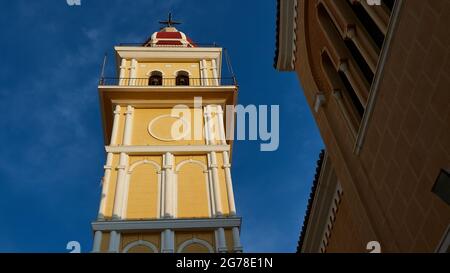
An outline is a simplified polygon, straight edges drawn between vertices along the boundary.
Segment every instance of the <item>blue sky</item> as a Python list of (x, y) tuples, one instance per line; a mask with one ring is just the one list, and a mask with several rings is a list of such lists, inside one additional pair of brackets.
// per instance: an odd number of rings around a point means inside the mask
[(1, 57), (0, 76), (0, 104), (2, 111), (0, 124), (0, 252), (66, 252), (67, 241), (80, 241), (83, 252), (90, 251), (92, 239), (90, 223), (96, 217), (101, 188), (99, 184), (105, 159), (97, 90), (97, 84), (104, 52), (111, 52), (114, 45), (123, 42), (142, 42), (159, 28), (158, 21), (166, 18), (168, 11), (173, 12), (175, 19), (184, 22), (179, 28), (197, 42), (216, 42), (228, 49), (240, 85), (239, 104), (280, 105), (280, 148), (275, 152), (260, 152), (258, 141), (236, 141), (234, 148), (232, 172), (238, 213), (243, 217), (242, 240), (246, 252), (295, 252), (296, 246), (318, 154), (323, 145), (310, 111), (306, 103), (295, 74), (277, 72), (272, 68), (274, 54), (276, 7), (276, 0), (228, 0), (224, 1), (138, 0), (133, 1), (107, 0), (82, 0), (81, 7), (69, 7), (64, 0), (16, 0), (3, 2), (0, 12)]

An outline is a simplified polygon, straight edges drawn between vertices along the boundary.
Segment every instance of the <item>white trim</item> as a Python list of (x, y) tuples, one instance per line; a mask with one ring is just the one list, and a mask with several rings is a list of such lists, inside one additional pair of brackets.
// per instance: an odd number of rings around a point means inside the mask
[(92, 227), (94, 231), (100, 230), (101, 231), (109, 231), (113, 230), (118, 231), (145, 231), (152, 230), (175, 229), (197, 229), (201, 228), (206, 229), (215, 229), (221, 227), (225, 228), (240, 227), (241, 223), (241, 218), (237, 217), (229, 217), (225, 218), (214, 218), (192, 219), (161, 219), (155, 220), (127, 221), (120, 220), (116, 221), (97, 221), (92, 223)]
[(375, 107), (376, 101), (380, 87), (386, 64), (399, 22), (399, 16), (402, 9), (403, 4), (403, 0), (396, 0), (394, 6), (388, 28), (388, 32), (386, 36), (377, 66), (373, 83), (370, 90), (369, 95), (364, 113), (356, 140), (354, 148), (354, 153), (358, 156), (363, 146), (368, 129), (370, 120)]
[(159, 172), (161, 171), (161, 166), (157, 163), (155, 161), (151, 160), (143, 159), (145, 160), (142, 160), (135, 162), (129, 167), (128, 174), (131, 174), (134, 170), (134, 169), (140, 165), (145, 164), (149, 164), (155, 167), (158, 173)]
[(110, 143), (111, 146), (117, 145), (117, 139), (119, 126), (121, 111), (121, 107), (120, 105), (116, 105), (115, 107), (114, 114), (113, 126), (112, 127)]
[(209, 243), (206, 241), (200, 239), (194, 238), (191, 239), (186, 241), (185, 241), (180, 245), (177, 251), (177, 253), (183, 253), (184, 248), (185, 248), (190, 245), (195, 244), (199, 244), (207, 248), (209, 252), (210, 253), (214, 253), (214, 250), (210, 243)]
[[(156, 139), (163, 141), (168, 142), (176, 141), (184, 139), (189, 133), (190, 135), (189, 124), (184, 117), (182, 118), (178, 116), (170, 114), (166, 114), (168, 115), (161, 115), (151, 120), (148, 125), (147, 130), (150, 135)], [(173, 118), (179, 120), (183, 123), (183, 130), (187, 128), (189, 128), (188, 129), (184, 131), (182, 135), (177, 138), (167, 138), (159, 137), (153, 130), (154, 123), (164, 118)]]
[(199, 165), (202, 167), (204, 172), (208, 169), (206, 164), (198, 160), (190, 159), (186, 159), (188, 160), (181, 161), (181, 162), (177, 164), (175, 171), (178, 172), (179, 172), (179, 170), (183, 165), (191, 163)]
[(142, 245), (147, 247), (151, 249), (154, 253), (158, 253), (159, 252), (156, 246), (150, 242), (143, 240), (139, 240), (130, 243), (126, 245), (122, 251), (122, 253), (126, 253), (131, 249), (136, 246), (138, 246)]
[(121, 219), (122, 211), (123, 207), (122, 207), (124, 200), (123, 201), (124, 195), (124, 189), (126, 182), (126, 170), (128, 163), (128, 155), (124, 153), (120, 153), (119, 165), (117, 168), (118, 170), (115, 195), (114, 199), (113, 212), (113, 218), (117, 219)]
[(174, 164), (173, 155), (168, 152), (164, 154), (163, 159), (164, 163), (163, 164), (163, 168), (165, 171), (165, 202), (164, 207), (165, 209), (163, 217), (168, 218), (172, 218), (174, 213), (173, 206), (174, 201), (173, 198), (174, 185), (173, 184), (173, 170)]
[(215, 152), (230, 151), (230, 145), (176, 145), (154, 146), (133, 146), (106, 146), (105, 148), (106, 152), (111, 153), (126, 153), (130, 155), (146, 153), (147, 154), (163, 154), (169, 152), (176, 155), (187, 154), (202, 154), (210, 152)]
[(211, 169), (212, 173), (213, 191), (214, 195), (215, 207), (215, 217), (223, 215), (222, 204), (221, 196), (221, 192), (220, 188), (217, 162), (216, 153), (214, 152), (209, 152), (210, 156), (209, 157), (210, 161), (208, 163), (210, 169)]

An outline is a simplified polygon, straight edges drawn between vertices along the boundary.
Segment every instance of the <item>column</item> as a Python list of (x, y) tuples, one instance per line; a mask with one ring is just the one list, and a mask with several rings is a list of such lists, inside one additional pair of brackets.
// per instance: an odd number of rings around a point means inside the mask
[(136, 59), (132, 59), (131, 62), (130, 79), (130, 85), (136, 85), (137, 71), (137, 61)]
[(97, 253), (101, 251), (102, 232), (100, 231), (95, 231), (94, 236), (93, 248), (92, 252), (95, 253)]
[(173, 156), (172, 154), (167, 152), (164, 156), (164, 163), (163, 167), (164, 173), (165, 178), (164, 179), (165, 184), (164, 211), (164, 217), (167, 218), (173, 218), (174, 214), (173, 209), (173, 191), (174, 193), (173, 184)]
[(174, 231), (170, 230), (171, 229), (167, 229), (162, 232), (162, 247), (161, 252), (164, 253), (173, 253), (175, 252), (174, 247)]
[(212, 69), (214, 80), (215, 81), (213, 81), (216, 86), (220, 85), (219, 84), (218, 73), (217, 68), (217, 64), (216, 59), (212, 59)]
[(203, 86), (207, 85), (206, 84), (206, 79), (205, 81), (206, 75), (205, 77), (204, 70), (203, 61), (202, 59), (199, 63), (200, 70), (201, 84)]
[(202, 63), (203, 70), (204, 82), (207, 87), (209, 85), (208, 72), (207, 67), (207, 63), (205, 59), (204, 60), (203, 58)]
[(242, 244), (241, 246), (240, 235), (240, 231), (238, 227), (234, 227), (232, 228), (233, 240), (233, 251), (237, 253), (241, 253), (243, 249)]
[[(98, 219), (103, 219), (106, 212), (106, 199), (108, 196), (110, 181), (113, 157), (113, 153), (107, 153), (107, 159), (106, 164), (104, 167), (105, 171), (102, 186), (102, 191), (98, 216)], [(114, 115), (113, 127), (112, 129), (110, 145), (116, 145), (117, 139), (118, 128), (120, 116), (120, 107), (118, 104), (115, 108)]]
[(221, 253), (225, 253), (227, 252), (227, 248), (225, 234), (224, 228), (218, 228), (217, 231), (218, 241), (217, 243), (218, 247), (218, 251)]
[(214, 198), (215, 207), (216, 211), (215, 210), (216, 217), (219, 217), (223, 215), (221, 200), (221, 196), (220, 189), (219, 181), (218, 168), (217, 163), (216, 152), (210, 152), (210, 157), (209, 166), (212, 172), (212, 174)]
[[(113, 214), (113, 218), (120, 219), (122, 214), (122, 208), (124, 197), (125, 199), (124, 192), (125, 190), (126, 168), (128, 164), (128, 155), (124, 153), (120, 153), (119, 164), (117, 168), (118, 172), (117, 179), (116, 190), (114, 202)], [(127, 109), (125, 123), (123, 142), (124, 146), (131, 144), (132, 122), (133, 107), (128, 105)]]
[[(235, 204), (233, 187), (232, 183), (231, 170), (231, 166), (229, 158), (229, 152), (224, 150), (223, 155), (223, 163), (224, 163), (223, 167), (225, 172), (225, 176), (227, 188), (228, 203), (229, 207), (230, 213), (232, 216), (236, 215), (236, 211)], [(218, 123), (219, 128), (221, 144), (225, 145), (227, 144), (226, 139), (225, 133), (224, 120), (222, 106), (219, 105), (217, 110), (219, 125)]]
[[(215, 216), (222, 216), (222, 210), (220, 190), (219, 183), (217, 160), (216, 152), (210, 152), (208, 155), (208, 166), (211, 171), (211, 175), (213, 187), (214, 199), (215, 212)], [(208, 105), (204, 107), (205, 127), (205, 133), (207, 145), (213, 144), (212, 139), (212, 135), (210, 123), (212, 123), (210, 119), (211, 115)]]
[(116, 231), (111, 231), (110, 236), (110, 238), (108, 252), (113, 253), (117, 253), (119, 252), (120, 244), (120, 233), (119, 233)]
[(122, 59), (121, 62), (119, 76), (119, 85), (124, 85), (125, 82), (124, 82), (126, 67), (126, 59)]

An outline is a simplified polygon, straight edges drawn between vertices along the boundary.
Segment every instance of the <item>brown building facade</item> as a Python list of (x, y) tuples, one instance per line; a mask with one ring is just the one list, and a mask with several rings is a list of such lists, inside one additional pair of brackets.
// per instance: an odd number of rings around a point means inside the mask
[(325, 144), (326, 150), (320, 161), (299, 244), (299, 252), (370, 252), (371, 246), (384, 252), (449, 252), (450, 204), (449, 197), (450, 135), (450, 0), (278, 0), (277, 37), (275, 65), (278, 70), (296, 72)]

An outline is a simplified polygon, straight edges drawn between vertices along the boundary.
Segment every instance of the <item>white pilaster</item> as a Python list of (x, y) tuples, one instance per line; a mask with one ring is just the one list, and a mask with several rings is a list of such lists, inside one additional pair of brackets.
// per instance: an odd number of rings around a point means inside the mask
[(126, 114), (124, 130), (123, 143), (123, 145), (130, 145), (131, 143), (132, 132), (133, 122), (133, 117), (134, 107), (131, 106), (127, 106), (127, 110)]
[(214, 80), (215, 81), (213, 81), (216, 86), (220, 85), (219, 84), (218, 73), (217, 68), (217, 64), (216, 59), (212, 59), (212, 69)]
[[(106, 199), (108, 196), (110, 184), (111, 171), (112, 169), (113, 153), (108, 153), (105, 168), (104, 166), (105, 171), (103, 179), (102, 187), (102, 191), (99, 210), (98, 219), (104, 219), (104, 215), (106, 214)], [(114, 119), (112, 131), (111, 136), (111, 146), (116, 145), (117, 139), (119, 119), (120, 119), (120, 105), (116, 105), (114, 113)]]
[[(119, 164), (117, 168), (118, 172), (117, 178), (116, 189), (113, 212), (113, 218), (117, 219), (121, 219), (123, 211), (123, 205), (125, 197), (126, 183), (126, 171), (128, 163), (128, 155), (124, 153), (120, 153)], [(131, 144), (132, 123), (133, 119), (133, 110), (134, 110), (132, 106), (128, 106), (127, 109), (125, 121), (123, 141), (123, 145), (126, 146)]]
[[(223, 167), (225, 172), (225, 176), (227, 188), (228, 203), (230, 212), (230, 215), (236, 215), (236, 211), (234, 195), (232, 180), (231, 173), (231, 167), (229, 157), (229, 152), (224, 150), (223, 155), (223, 162), (224, 166)], [(222, 145), (226, 145), (227, 144), (226, 139), (224, 123), (224, 118), (222, 106), (218, 105), (217, 112), (219, 125), (220, 140)]]
[(119, 252), (120, 244), (120, 233), (119, 233), (116, 231), (111, 231), (110, 236), (109, 247), (108, 252), (113, 253), (117, 253)]
[(116, 105), (114, 113), (114, 117), (112, 130), (111, 133), (110, 145), (113, 146), (117, 145), (117, 139), (119, 126), (121, 110), (121, 106), (120, 105)]
[(124, 85), (125, 72), (127, 67), (126, 66), (126, 59), (122, 59), (121, 62), (119, 76), (119, 85)]
[(128, 156), (124, 153), (120, 153), (119, 164), (117, 168), (118, 172), (117, 177), (116, 189), (114, 202), (113, 213), (113, 219), (121, 219), (123, 208), (123, 201), (125, 188), (126, 178), (126, 167), (128, 163)]
[(227, 248), (225, 234), (224, 228), (219, 228), (218, 227), (217, 232), (218, 237), (217, 235), (218, 243), (217, 241), (218, 247), (218, 251), (221, 253), (225, 253), (227, 252)]
[(201, 84), (203, 86), (207, 85), (206, 84), (206, 79), (205, 81), (206, 76), (205, 76), (203, 64), (203, 60), (202, 59), (199, 63), (200, 70)]
[(104, 175), (102, 182), (102, 190), (99, 209), (98, 215), (98, 219), (102, 221), (105, 217), (106, 211), (106, 200), (108, 196), (110, 183), (113, 159), (113, 153), (108, 153), (107, 156), (106, 164), (104, 167), (105, 172)]
[(227, 189), (227, 193), (229, 209), (229, 214), (232, 216), (236, 215), (236, 211), (234, 195), (232, 179), (231, 174), (231, 169), (230, 171), (231, 166), (229, 160), (229, 152), (224, 150), (223, 155), (223, 161), (224, 163), (223, 167), (225, 172), (225, 177)]
[(173, 218), (174, 213), (173, 210), (173, 190), (174, 192), (173, 185), (173, 166), (174, 164), (173, 159), (173, 155), (170, 153), (166, 153), (163, 158), (164, 162), (164, 163), (163, 167), (165, 176), (165, 192), (164, 217), (169, 218)]
[(130, 85), (136, 85), (137, 71), (138, 64), (136, 59), (132, 59), (131, 62), (130, 79)]
[(234, 227), (232, 228), (233, 240), (233, 251), (239, 253), (241, 253), (243, 249), (242, 244), (241, 246), (240, 235), (240, 231), (238, 227)]
[(216, 208), (215, 215), (217, 217), (219, 217), (223, 215), (221, 200), (221, 195), (219, 181), (218, 169), (216, 152), (210, 152), (210, 157), (209, 155), (210, 162), (208, 162), (209, 164), (209, 168), (211, 169), (212, 175), (213, 188), (215, 205), (215, 210)]
[(164, 253), (173, 253), (175, 252), (174, 241), (174, 233), (172, 230), (168, 229), (167, 229), (162, 232), (162, 247), (161, 252)]
[(207, 63), (205, 59), (204, 60), (203, 58), (202, 63), (203, 70), (204, 82), (207, 87), (209, 85), (208, 72), (207, 67)]
[(96, 231), (94, 234), (93, 248), (92, 252), (95, 253), (101, 252), (100, 251), (101, 249), (102, 233), (101, 231)]

